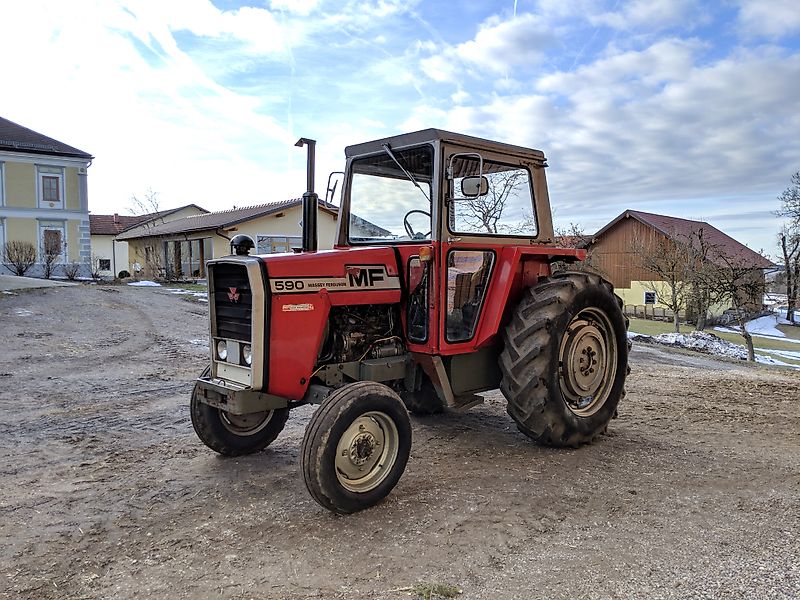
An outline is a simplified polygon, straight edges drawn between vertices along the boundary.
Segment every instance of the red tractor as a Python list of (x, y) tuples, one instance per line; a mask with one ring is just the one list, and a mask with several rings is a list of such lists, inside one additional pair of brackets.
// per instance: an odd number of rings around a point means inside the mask
[(320, 202), (314, 191), (314, 141), (303, 139), (297, 143), (308, 147), (308, 189), (303, 198), (303, 247), (296, 253), (248, 256), (254, 242), (242, 235), (232, 239), (233, 255), (208, 262), (211, 363), (197, 381), (191, 400), (191, 419), (197, 435), (210, 448), (230, 457), (259, 451), (273, 442), (286, 424), (290, 410), (305, 404), (320, 404), (307, 426), (302, 446), (302, 470), (308, 490), (320, 505), (337, 513), (350, 513), (375, 504), (390, 492), (403, 474), (411, 448), (411, 429), (407, 411), (423, 415), (480, 403), (480, 392), (500, 388), (508, 402), (507, 409), (520, 431), (542, 445), (578, 447), (604, 432), (624, 394), (628, 352), (625, 318), (611, 284), (587, 272), (553, 272), (552, 265), (583, 260), (584, 250), (555, 247), (543, 152), (434, 129), (429, 129), (348, 147), (335, 248), (318, 252), (316, 214)]

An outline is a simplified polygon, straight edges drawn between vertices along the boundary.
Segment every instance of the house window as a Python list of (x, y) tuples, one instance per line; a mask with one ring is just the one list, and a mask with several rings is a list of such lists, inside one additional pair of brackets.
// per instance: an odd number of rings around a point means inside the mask
[(288, 252), (292, 252), (294, 248), (300, 248), (302, 244), (301, 236), (279, 236), (257, 235), (257, 254), (268, 254)]
[(109, 259), (101, 259), (103, 258), (99, 259), (99, 270), (104, 271), (110, 271), (111, 269), (111, 260)]
[(66, 233), (63, 223), (40, 223), (39, 248), (40, 261), (42, 261), (46, 255), (51, 254), (58, 256), (56, 262), (63, 262), (66, 258)]
[(64, 170), (61, 168), (37, 166), (37, 182), (39, 202), (39, 206), (43, 208), (64, 208)]
[(656, 292), (654, 291), (645, 291), (644, 294), (644, 304), (647, 305), (655, 305), (656, 303)]
[(0, 206), (4, 206), (4, 163), (0, 161)]

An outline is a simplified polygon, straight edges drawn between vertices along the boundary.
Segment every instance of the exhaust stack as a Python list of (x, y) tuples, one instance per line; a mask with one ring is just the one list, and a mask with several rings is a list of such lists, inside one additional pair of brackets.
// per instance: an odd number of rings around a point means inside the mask
[(314, 191), (315, 151), (315, 147), (316, 141), (305, 138), (300, 138), (294, 146), (300, 147), (307, 146), (307, 191), (303, 194), (302, 241), (302, 252), (317, 251), (318, 237), (317, 230), (318, 196)]

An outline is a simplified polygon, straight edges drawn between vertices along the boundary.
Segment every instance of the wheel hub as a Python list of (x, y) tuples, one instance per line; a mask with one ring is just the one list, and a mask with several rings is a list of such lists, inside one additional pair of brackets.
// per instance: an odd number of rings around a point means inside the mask
[(342, 485), (350, 491), (363, 493), (375, 488), (389, 473), (397, 457), (399, 445), (399, 435), (395, 424), (389, 416), (381, 412), (368, 412), (355, 419), (340, 438), (337, 447), (335, 462), (337, 477)]
[(372, 455), (376, 446), (376, 441), (373, 435), (369, 431), (356, 436), (350, 446), (349, 455), (351, 462), (358, 466), (364, 465)]
[(560, 349), (560, 380), (562, 393), (567, 401), (568, 408), (580, 416), (587, 416), (596, 412), (601, 408), (608, 396), (616, 369), (616, 344), (608, 318), (601, 310), (593, 308), (581, 311), (570, 323), (563, 337)]

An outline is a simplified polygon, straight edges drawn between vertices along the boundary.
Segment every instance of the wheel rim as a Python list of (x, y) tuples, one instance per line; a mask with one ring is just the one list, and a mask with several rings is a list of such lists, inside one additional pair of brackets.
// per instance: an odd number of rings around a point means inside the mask
[(273, 410), (239, 415), (235, 415), (223, 410), (219, 410), (221, 423), (226, 430), (238, 436), (252, 436), (263, 430), (269, 423), (274, 413)]
[(589, 416), (600, 410), (608, 398), (612, 388), (617, 365), (617, 345), (611, 322), (605, 312), (596, 308), (586, 308), (576, 315), (569, 324), (562, 340), (559, 353), (560, 365), (560, 385), (562, 394), (569, 409), (578, 416)]
[(337, 445), (335, 464), (337, 477), (341, 485), (350, 492), (361, 493), (367, 492), (377, 487), (391, 471), (397, 459), (399, 448), (399, 434), (393, 419), (383, 412), (373, 411), (365, 413), (354, 420), (341, 437)]

